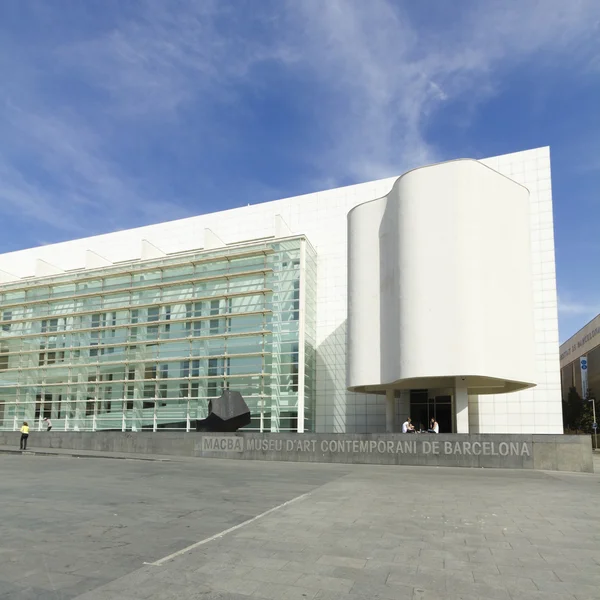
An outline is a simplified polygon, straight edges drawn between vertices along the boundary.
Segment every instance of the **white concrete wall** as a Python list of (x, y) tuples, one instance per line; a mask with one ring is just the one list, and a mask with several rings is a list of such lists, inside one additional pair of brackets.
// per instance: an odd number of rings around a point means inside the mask
[(388, 195), (354, 208), (349, 214), (349, 251), (348, 386), (353, 389), (382, 387), (430, 389), (454, 385), (455, 378), (460, 377), (471, 393), (488, 394), (532, 387), (536, 383), (530, 229), (529, 192), (525, 187), (475, 160), (459, 160), (413, 170), (399, 178)]
[[(537, 387), (511, 394), (495, 396), (480, 396), (478, 403), (469, 403), (471, 431), (495, 433), (563, 433), (559, 359), (559, 342), (552, 202), (550, 161), (550, 152), (548, 147), (483, 160), (482, 162), (526, 186), (530, 192), (530, 206), (533, 290)], [(514, 340), (515, 347), (520, 342)]]
[[(231, 243), (275, 234), (276, 216), (280, 214), (293, 232), (307, 234), (318, 254), (317, 391), (317, 431), (380, 432), (385, 430), (385, 407), (383, 398), (346, 392), (347, 249), (347, 214), (354, 206), (388, 194), (396, 177), (373, 182), (130, 230), (0, 255), (0, 270), (19, 276), (34, 276), (37, 258), (66, 270), (85, 267), (88, 249), (112, 262), (140, 258), (142, 240), (147, 240), (167, 253), (204, 247), (204, 228), (209, 228), (227, 243)], [(528, 187), (531, 193), (530, 199), (536, 340), (536, 368), (538, 385), (535, 389), (499, 397), (486, 396), (475, 410), (470, 410), (471, 428), (486, 432), (528, 432), (551, 433), (562, 431), (559, 369), (558, 364), (558, 334), (549, 149), (541, 148), (481, 161)]]

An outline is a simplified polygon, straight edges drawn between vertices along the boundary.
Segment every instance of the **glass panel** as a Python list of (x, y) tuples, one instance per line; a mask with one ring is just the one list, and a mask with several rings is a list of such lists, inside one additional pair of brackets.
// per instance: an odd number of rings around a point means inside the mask
[[(247, 400), (252, 412), (252, 427), (267, 431), (296, 430), (298, 416), (293, 409), (298, 406), (300, 346), (314, 363), (314, 324), (315, 270), (306, 267), (306, 307), (300, 307), (300, 238), (278, 242), (256, 244), (256, 248), (227, 248), (159, 260), (161, 266), (148, 270), (148, 263), (129, 263), (95, 271), (93, 280), (85, 272), (55, 277), (43, 286), (35, 279), (20, 284), (23, 289), (2, 291), (0, 300), (10, 305), (0, 311), (0, 429), (13, 430), (24, 417), (41, 427), (45, 415), (49, 415), (56, 430), (99, 430), (186, 429), (207, 415), (207, 400), (227, 389), (238, 389)], [(314, 368), (306, 368), (305, 394), (313, 394)], [(306, 313), (306, 344), (299, 339), (299, 311)], [(312, 419), (312, 406), (307, 399), (305, 419)]]

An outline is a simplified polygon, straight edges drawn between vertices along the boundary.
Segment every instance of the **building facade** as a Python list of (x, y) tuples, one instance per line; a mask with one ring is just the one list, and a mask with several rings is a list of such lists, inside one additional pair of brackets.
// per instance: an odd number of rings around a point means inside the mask
[[(598, 399), (600, 394), (600, 315), (599, 315), (560, 346), (560, 357), (562, 392), (562, 397), (566, 400), (571, 388), (575, 388), (581, 398), (588, 397)], [(584, 369), (582, 369), (581, 358), (585, 359)]]
[[(48, 417), (58, 430), (155, 430), (163, 428), (193, 428), (196, 419), (206, 418), (208, 401), (230, 386), (243, 393), (254, 419), (251, 428), (263, 431), (314, 430), (315, 252), (304, 237), (290, 237), (276, 241), (235, 245), (216, 251), (180, 253), (168, 258), (151, 259), (34, 279), (28, 283), (4, 286), (1, 318), (3, 337), (0, 348), (3, 359), (0, 418), (6, 426), (18, 427), (23, 420), (38, 422)], [(306, 292), (300, 297), (300, 274)], [(304, 423), (298, 423), (298, 414), (304, 415)]]
[[(557, 314), (549, 148), (543, 148), (477, 161), (455, 161), (397, 177), (165, 223), (0, 255), (0, 429), (13, 430), (25, 419), (41, 429), (44, 416), (51, 418), (55, 428), (71, 430), (188, 430), (207, 413), (208, 400), (227, 388), (239, 390), (250, 406), (253, 419), (249, 429), (258, 431), (379, 432), (396, 428), (407, 415), (424, 424), (435, 415), (444, 431), (480, 433), (562, 433)], [(368, 231), (355, 226), (368, 220), (352, 216), (390, 193), (396, 197)], [(381, 242), (382, 255), (372, 257), (368, 250)], [(434, 185), (444, 170), (447, 183)], [(362, 248), (369, 260), (355, 261)], [(381, 257), (390, 259), (380, 275)], [(411, 298), (395, 305), (394, 298)]]
[[(349, 355), (348, 383), (350, 390), (386, 394), (388, 408), (387, 429), (395, 430), (395, 413), (400, 410), (402, 419), (418, 417), (417, 425), (426, 429), (430, 418), (434, 416), (446, 431), (470, 432), (469, 414), (484, 405), (486, 395), (505, 395), (536, 386), (532, 264), (522, 258), (531, 255), (530, 192), (522, 185), (476, 160), (461, 160), (415, 169), (400, 177), (386, 196), (354, 207), (349, 215), (348, 349)], [(427, 414), (414, 415), (410, 405), (424, 392)]]

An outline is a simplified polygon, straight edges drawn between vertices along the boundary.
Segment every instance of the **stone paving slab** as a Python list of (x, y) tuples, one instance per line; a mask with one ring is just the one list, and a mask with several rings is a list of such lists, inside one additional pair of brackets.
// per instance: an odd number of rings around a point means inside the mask
[[(446, 468), (349, 466), (197, 460), (194, 465), (0, 456), (0, 471), (10, 476), (11, 485), (0, 479), (0, 497), (12, 500), (0, 505), (2, 531), (0, 557), (14, 555), (14, 544), (22, 543), (23, 551), (11, 566), (0, 560), (0, 600), (46, 599), (71, 600), (211, 599), (216, 600), (316, 599), (325, 600), (408, 599), (597, 600), (600, 595), (600, 475)], [(240, 527), (161, 564), (147, 565), (232, 526)], [(307, 493), (300, 499), (254, 520), (263, 510)], [(50, 587), (48, 576), (56, 572), (67, 576)], [(109, 512), (114, 504), (123, 518), (114, 523)], [(128, 512), (125, 506), (134, 500), (144, 502)], [(38, 567), (42, 556), (47, 563), (44, 571)], [(52, 541), (55, 555), (43, 545)], [(7, 518), (17, 530), (6, 528)]]
[(114, 459), (124, 459), (156, 462), (159, 461), (171, 461), (194, 460), (193, 458), (168, 455), (153, 454), (143, 455), (138, 453), (116, 452), (101, 452), (89, 450), (80, 450), (57, 448), (38, 448), (30, 446), (24, 452), (13, 446), (0, 445), (0, 455), (5, 454), (29, 456), (55, 456), (89, 458)]
[(267, 470), (261, 465), (188, 458), (162, 462), (74, 458), (67, 455), (51, 456), (0, 454), (0, 600), (68, 600), (137, 570), (143, 565), (245, 521), (267, 510), (347, 473), (349, 469), (333, 465), (328, 469), (306, 465), (292, 473), (287, 465), (275, 464)]
[[(600, 478), (594, 475), (549, 475), (544, 473), (462, 471), (429, 468), (361, 468), (314, 490), (308, 497), (198, 550), (194, 550), (160, 567), (147, 567), (137, 573), (153, 583), (140, 592), (127, 576), (105, 587), (101, 592), (130, 594), (132, 598), (143, 598), (150, 588), (156, 598), (168, 592), (168, 582), (184, 577), (190, 595), (195, 585), (208, 586), (214, 592), (237, 595), (224, 598), (365, 600), (367, 598), (426, 600), (600, 598), (600, 501), (597, 494)], [(79, 600), (102, 600), (94, 591)]]

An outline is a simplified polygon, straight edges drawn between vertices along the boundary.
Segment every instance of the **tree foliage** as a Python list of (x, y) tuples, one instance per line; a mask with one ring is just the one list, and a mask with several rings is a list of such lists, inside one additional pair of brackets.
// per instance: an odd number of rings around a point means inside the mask
[[(572, 431), (582, 433), (592, 433), (593, 413), (592, 402), (582, 399), (578, 393), (575, 387), (570, 387), (567, 398), (563, 400), (563, 423), (565, 431)], [(590, 389), (589, 395), (592, 399), (594, 396)]]

